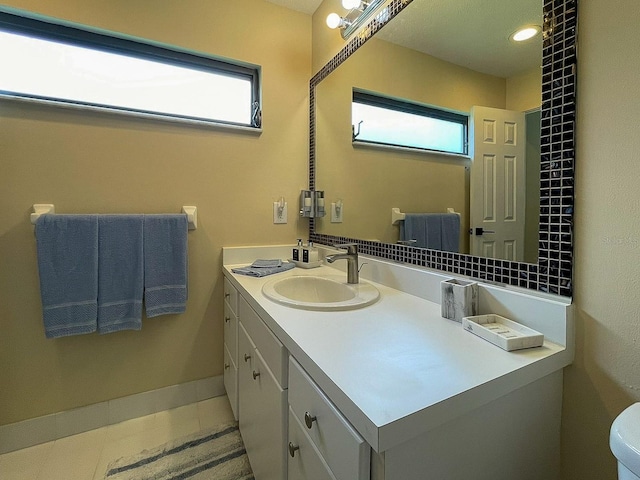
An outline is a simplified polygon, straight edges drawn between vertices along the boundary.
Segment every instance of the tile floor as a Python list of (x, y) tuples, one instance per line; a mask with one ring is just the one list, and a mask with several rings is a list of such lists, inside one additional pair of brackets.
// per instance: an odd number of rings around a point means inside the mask
[(172, 440), (204, 430), (221, 423), (233, 421), (233, 415), (226, 395), (177, 408), (111, 425), (24, 449), (0, 455), (0, 480), (102, 480), (110, 462), (121, 457), (134, 455), (146, 449), (154, 448)]

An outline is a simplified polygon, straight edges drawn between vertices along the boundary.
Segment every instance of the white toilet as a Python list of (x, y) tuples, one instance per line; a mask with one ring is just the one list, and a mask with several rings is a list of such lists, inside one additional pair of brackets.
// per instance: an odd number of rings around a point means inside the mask
[(618, 462), (618, 480), (640, 480), (640, 402), (632, 405), (623, 411), (613, 422), (610, 433), (610, 447)]

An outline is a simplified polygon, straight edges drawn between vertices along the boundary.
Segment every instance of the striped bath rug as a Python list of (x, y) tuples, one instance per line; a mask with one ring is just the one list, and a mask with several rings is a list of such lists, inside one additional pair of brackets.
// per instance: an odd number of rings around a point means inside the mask
[(253, 480), (254, 478), (238, 428), (237, 423), (229, 423), (166, 444), (153, 450), (145, 451), (133, 457), (122, 458), (109, 464), (104, 480)]

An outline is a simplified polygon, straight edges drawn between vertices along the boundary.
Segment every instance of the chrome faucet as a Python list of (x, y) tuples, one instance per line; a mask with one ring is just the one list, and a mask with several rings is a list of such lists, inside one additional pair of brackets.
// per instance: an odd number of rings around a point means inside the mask
[(350, 243), (348, 244), (337, 244), (333, 247), (348, 249), (346, 253), (335, 254), (326, 256), (325, 259), (328, 263), (332, 263), (337, 260), (343, 259), (347, 259), (347, 283), (352, 284), (359, 284), (358, 252), (356, 243)]

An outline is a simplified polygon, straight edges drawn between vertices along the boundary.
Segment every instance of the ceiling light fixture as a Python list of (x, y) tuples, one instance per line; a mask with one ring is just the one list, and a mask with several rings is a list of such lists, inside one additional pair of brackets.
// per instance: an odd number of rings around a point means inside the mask
[(349, 26), (350, 22), (345, 18), (341, 17), (336, 13), (332, 13), (327, 16), (326, 21), (327, 26), (332, 29), (340, 28), (343, 29)]
[(362, 11), (367, 8), (368, 4), (370, 3), (359, 0), (342, 0), (342, 5), (344, 9), (351, 10), (356, 9)]
[(530, 25), (519, 29), (510, 36), (510, 39), (515, 42), (520, 42), (528, 40), (538, 35), (541, 31), (541, 27), (537, 25)]
[(356, 0), (342, 0), (341, 3), (344, 9), (348, 10), (348, 14), (341, 16), (336, 13), (332, 13), (327, 16), (326, 21), (327, 26), (332, 29), (340, 28), (343, 39), (348, 38), (359, 26), (363, 25), (365, 21), (371, 17), (377, 8), (383, 4), (385, 0), (374, 0), (370, 1)]

